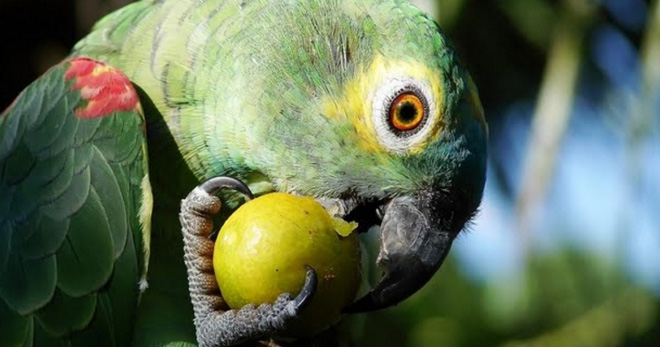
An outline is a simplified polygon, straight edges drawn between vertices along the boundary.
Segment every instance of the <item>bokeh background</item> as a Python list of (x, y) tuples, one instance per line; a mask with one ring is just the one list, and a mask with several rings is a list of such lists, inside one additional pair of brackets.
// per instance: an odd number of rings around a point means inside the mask
[[(488, 180), (480, 214), (455, 243), (451, 256), (435, 278), (419, 293), (398, 307), (351, 320), (360, 346), (660, 346), (660, 7), (657, 0), (416, 0), (417, 4), (434, 15), (452, 40), (478, 86), (490, 128), (490, 155)], [(102, 15), (130, 1), (124, 0), (0, 0), (0, 110), (26, 85), (67, 54), (68, 50)]]

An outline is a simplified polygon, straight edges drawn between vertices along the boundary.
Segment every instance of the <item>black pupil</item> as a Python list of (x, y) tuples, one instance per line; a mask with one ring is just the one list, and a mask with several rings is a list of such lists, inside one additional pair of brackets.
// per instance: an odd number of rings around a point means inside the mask
[(399, 107), (398, 117), (399, 119), (402, 123), (407, 124), (412, 122), (416, 119), (418, 112), (418, 111), (414, 104), (410, 102), (403, 102)]

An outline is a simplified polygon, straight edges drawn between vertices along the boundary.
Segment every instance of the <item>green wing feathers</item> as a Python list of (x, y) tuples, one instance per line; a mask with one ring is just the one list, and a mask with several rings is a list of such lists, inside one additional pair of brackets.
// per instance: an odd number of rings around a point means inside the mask
[(131, 339), (135, 312), (139, 296), (139, 281), (145, 267), (145, 250), (139, 216), (143, 197), (143, 183), (147, 176), (146, 139), (143, 117), (137, 95), (131, 83), (115, 69), (90, 59), (78, 58), (63, 63), (53, 68), (23, 91), (16, 100), (0, 117), (0, 307), (0, 341), (6, 346), (67, 344), (83, 346), (105, 344), (128, 345)]

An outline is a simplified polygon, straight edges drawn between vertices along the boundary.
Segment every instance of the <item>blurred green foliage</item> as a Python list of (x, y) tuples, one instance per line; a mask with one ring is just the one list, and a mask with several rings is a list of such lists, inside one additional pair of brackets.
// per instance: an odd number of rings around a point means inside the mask
[(457, 268), (456, 263), (450, 260), (421, 292), (396, 308), (369, 315), (364, 334), (358, 345), (373, 346), (532, 346), (657, 346), (660, 336), (658, 299), (648, 291), (625, 284), (625, 279), (619, 270), (579, 252), (565, 251), (551, 256), (531, 258), (525, 273), (510, 281), (481, 284), (472, 283)]

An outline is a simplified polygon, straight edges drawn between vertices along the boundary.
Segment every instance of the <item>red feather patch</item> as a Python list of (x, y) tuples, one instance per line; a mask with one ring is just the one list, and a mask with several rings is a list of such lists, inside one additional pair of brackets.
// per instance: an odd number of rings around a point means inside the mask
[(68, 61), (70, 65), (65, 74), (66, 79), (76, 81), (71, 90), (79, 90), (83, 99), (88, 103), (75, 111), (76, 116), (83, 118), (94, 118), (107, 116), (118, 111), (134, 111), (141, 113), (138, 96), (134, 88), (129, 79), (118, 70), (100, 62), (87, 58), (78, 58)]

